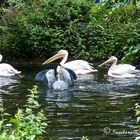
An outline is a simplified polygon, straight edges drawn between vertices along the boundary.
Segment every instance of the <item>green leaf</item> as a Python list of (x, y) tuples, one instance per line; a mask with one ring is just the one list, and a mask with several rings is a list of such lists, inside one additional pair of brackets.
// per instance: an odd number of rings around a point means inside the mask
[(139, 123), (140, 121), (140, 117), (137, 117), (137, 123)]
[(10, 118), (10, 122), (14, 124), (17, 124), (17, 119), (14, 118)]

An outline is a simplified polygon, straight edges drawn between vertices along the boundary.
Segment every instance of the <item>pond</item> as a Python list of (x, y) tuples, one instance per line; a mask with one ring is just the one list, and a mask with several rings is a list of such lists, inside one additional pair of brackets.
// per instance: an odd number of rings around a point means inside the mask
[[(74, 87), (64, 91), (59, 92), (57, 91), (49, 91), (45, 90), (43, 86), (35, 81), (34, 80), (36, 73), (46, 68), (36, 65), (31, 65), (29, 66), (23, 66), (18, 68), (22, 70), (22, 76), (18, 77), (10, 78), (0, 77), (0, 96), (4, 101), (4, 105), (9, 113), (14, 114), (17, 108), (21, 108), (25, 103), (28, 92), (27, 90), (32, 88), (35, 83), (39, 86), (40, 99), (40, 103), (44, 109), (46, 114), (47, 120), (48, 125), (46, 129), (46, 134), (44, 137), (45, 140), (80, 140), (83, 136), (87, 136), (91, 140), (130, 140), (134, 139), (138, 135), (139, 131), (133, 128), (136, 124), (136, 118), (134, 108), (134, 103), (139, 103), (140, 95), (140, 79), (136, 78), (128, 79), (117, 79), (111, 78), (107, 76), (107, 69), (99, 69), (99, 72), (92, 74), (81, 76), (79, 76), (75, 83)], [(49, 66), (53, 68), (53, 65)]]

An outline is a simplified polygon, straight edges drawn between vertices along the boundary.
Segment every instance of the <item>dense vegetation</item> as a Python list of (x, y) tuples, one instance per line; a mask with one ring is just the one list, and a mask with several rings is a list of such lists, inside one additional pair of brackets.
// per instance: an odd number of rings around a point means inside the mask
[(131, 61), (140, 55), (140, 8), (136, 1), (125, 4), (126, 3), (105, 1), (97, 4), (90, 0), (24, 0), (6, 0), (1, 7), (1, 15), (2, 13), (0, 24), (1, 35), (0, 44), (0, 52), (8, 56), (18, 58), (44, 58), (48, 57), (52, 55), (57, 51), (61, 49), (67, 49), (74, 58), (88, 59), (91, 61), (105, 59), (109, 56), (114, 55), (127, 61)]

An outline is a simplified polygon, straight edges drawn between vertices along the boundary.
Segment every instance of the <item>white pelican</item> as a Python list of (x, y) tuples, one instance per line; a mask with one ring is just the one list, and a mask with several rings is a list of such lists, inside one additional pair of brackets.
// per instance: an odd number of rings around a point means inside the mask
[(66, 63), (66, 62), (68, 58), (68, 51), (64, 50), (60, 50), (57, 54), (46, 60), (43, 64), (43, 65), (46, 64), (50, 63), (55, 60), (61, 58), (63, 58), (61, 62), (60, 61), (60, 65), (64, 66), (66, 68), (70, 69), (76, 73), (74, 74), (86, 74), (94, 72), (96, 72), (99, 70), (93, 69), (95, 68), (91, 66), (90, 63), (86, 62), (88, 61), (81, 60), (77, 60), (71, 61)]
[(123, 78), (136, 77), (136, 73), (139, 72), (140, 72), (139, 70), (136, 70), (136, 67), (129, 64), (118, 64), (117, 66), (117, 60), (118, 60), (115, 56), (111, 56), (109, 59), (100, 65), (98, 66), (100, 67), (104, 65), (109, 63), (113, 63), (111, 67), (109, 68), (108, 72), (108, 76), (114, 77), (117, 78)]
[(57, 79), (55, 76), (55, 71), (54, 69), (44, 70), (38, 73), (37, 74), (35, 78), (35, 80), (42, 82), (43, 82), (44, 86), (49, 89), (59, 90), (63, 90), (67, 89), (72, 86), (74, 86), (74, 80), (76, 80), (76, 78), (77, 78), (75, 73), (71, 70), (63, 67), (64, 66), (58, 66), (57, 69)]
[[(0, 66), (0, 76), (4, 76), (8, 77), (9, 76), (13, 76), (21, 73), (21, 71), (19, 71), (14, 68), (9, 64), (5, 63), (1, 63)], [(0, 54), (0, 63), (2, 60), (3, 56)]]

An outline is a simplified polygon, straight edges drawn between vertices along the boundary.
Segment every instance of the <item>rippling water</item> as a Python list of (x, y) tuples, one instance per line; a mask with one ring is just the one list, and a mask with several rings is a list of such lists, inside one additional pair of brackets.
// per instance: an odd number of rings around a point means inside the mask
[(25, 68), (22, 72), (22, 77), (6, 78), (0, 76), (0, 97), (4, 99), (4, 105), (9, 113), (14, 113), (17, 108), (21, 108), (25, 104), (26, 98), (27, 93), (28, 93), (27, 89), (31, 89), (34, 84), (39, 84), (40, 100), (41, 106), (45, 109), (47, 120), (48, 126), (46, 130), (46, 134), (44, 137), (45, 140), (78, 140), (82, 138), (82, 136), (88, 136), (89, 140), (131, 140), (136, 138), (138, 131), (132, 127), (136, 124), (136, 119), (134, 109), (134, 104), (139, 102), (140, 94), (140, 79), (136, 78), (130, 79), (118, 79), (110, 78), (106, 76), (107, 71), (100, 71), (97, 73), (84, 76), (80, 76), (75, 82), (75, 86), (67, 90), (59, 92), (55, 91), (45, 90), (42, 85), (34, 81), (34, 78), (37, 72), (38, 72), (42, 69), (38, 67), (30, 69)]

